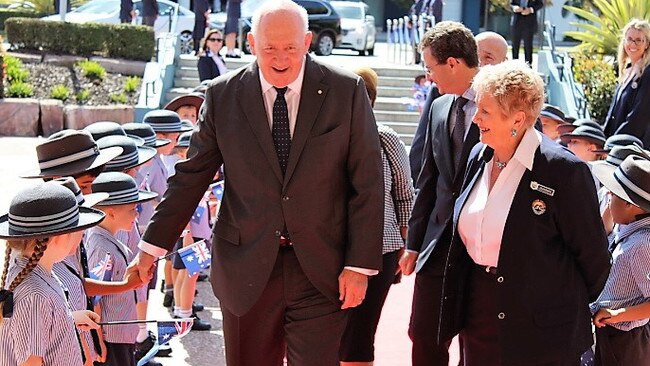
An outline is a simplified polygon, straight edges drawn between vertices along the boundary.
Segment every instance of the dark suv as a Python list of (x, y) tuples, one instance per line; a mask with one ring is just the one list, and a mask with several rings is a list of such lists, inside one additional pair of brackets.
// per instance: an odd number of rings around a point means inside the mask
[[(308, 11), (309, 29), (313, 34), (313, 38), (311, 48), (317, 55), (330, 55), (334, 47), (338, 46), (341, 41), (341, 34), (340, 17), (329, 3), (323, 0), (292, 0), (304, 8)], [(253, 13), (265, 2), (274, 0), (247, 0), (242, 2), (241, 19), (243, 23), (242, 32), (243, 49), (246, 53), (250, 53), (249, 47), (245, 35), (251, 30), (251, 20)], [(226, 13), (218, 13), (210, 17), (211, 27), (222, 29), (225, 27)]]

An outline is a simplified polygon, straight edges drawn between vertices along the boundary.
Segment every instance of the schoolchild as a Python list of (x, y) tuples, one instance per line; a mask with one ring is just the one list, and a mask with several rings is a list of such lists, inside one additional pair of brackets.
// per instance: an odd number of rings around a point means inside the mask
[(87, 310), (72, 312), (63, 286), (52, 269), (55, 263), (60, 262), (79, 245), (83, 230), (99, 224), (106, 216), (100, 211), (80, 206), (74, 194), (67, 188), (56, 182), (44, 182), (20, 191), (11, 201), (9, 213), (0, 217), (0, 238), (7, 240), (4, 269), (1, 277), (0, 304), (0, 364), (4, 366), (24, 365), (63, 366), (79, 366), (83, 364), (79, 337), (75, 329), (75, 323), (81, 330), (98, 329), (99, 315)]
[[(106, 214), (104, 222), (88, 231), (86, 243), (89, 265), (92, 269), (109, 254), (113, 259), (112, 276), (110, 280), (119, 281), (125, 276), (132, 251), (115, 237), (119, 230), (130, 230), (137, 216), (136, 205), (141, 202), (147, 201), (156, 197), (155, 193), (139, 190), (135, 180), (127, 174), (119, 172), (107, 172), (99, 175), (93, 183), (93, 193), (100, 192), (108, 193), (109, 197), (96, 206)], [(139, 329), (138, 324), (103, 326), (103, 333), (107, 351), (106, 361), (96, 365), (127, 366), (135, 366), (135, 344)], [(137, 320), (135, 290), (122, 293), (102, 296), (98, 305), (103, 322)]]
[(596, 176), (611, 193), (611, 199), (609, 205), (613, 221), (619, 225), (615, 241), (615, 248), (612, 254), (613, 264), (603, 291), (591, 306), (596, 333), (595, 365), (600, 366), (648, 366), (650, 358), (650, 173), (650, 160), (635, 156), (629, 156), (616, 168), (600, 165), (593, 168)]

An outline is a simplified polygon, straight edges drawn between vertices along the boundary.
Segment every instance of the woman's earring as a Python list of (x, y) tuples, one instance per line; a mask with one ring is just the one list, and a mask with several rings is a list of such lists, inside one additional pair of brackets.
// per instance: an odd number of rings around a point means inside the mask
[(512, 137), (516, 137), (517, 135), (517, 131), (516, 129), (512, 129), (511, 131), (511, 135)]

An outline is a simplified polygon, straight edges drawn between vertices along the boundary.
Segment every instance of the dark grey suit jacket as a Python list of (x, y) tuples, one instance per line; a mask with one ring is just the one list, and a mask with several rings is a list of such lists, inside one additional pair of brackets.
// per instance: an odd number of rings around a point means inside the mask
[(298, 114), (286, 174), (282, 175), (263, 101), (257, 63), (217, 78), (208, 89), (201, 114), (200, 128), (192, 137), (187, 160), (176, 165), (176, 174), (170, 178), (168, 189), (143, 237), (145, 241), (169, 250), (181, 233), (218, 168), (224, 164), (225, 185), (223, 198), (214, 230), (212, 276), (213, 288), (222, 305), (237, 316), (245, 314), (260, 297), (267, 283), (279, 250), (279, 236), (285, 224), (301, 267), (313, 285), (333, 302), (339, 303), (338, 276), (345, 265), (380, 270), (382, 260), (383, 208), (383, 179), (379, 137), (363, 80), (348, 72), (319, 63), (307, 56)]
[[(448, 123), (455, 95), (444, 95), (434, 100), (431, 109), (431, 119), (428, 131), (429, 135), (423, 151), (423, 163), (417, 183), (418, 194), (415, 201), (409, 225), (407, 248), (420, 252), (416, 266), (418, 272), (432, 255), (438, 258), (436, 271), (442, 274), (444, 262), (440, 256), (445, 249), (438, 249), (437, 247), (446, 230), (450, 237), (453, 204), (460, 190), (467, 160), (472, 147), (478, 142), (478, 129), (472, 122), (466, 136), (459, 170), (454, 171)], [(446, 248), (449, 244), (448, 240), (442, 245)]]

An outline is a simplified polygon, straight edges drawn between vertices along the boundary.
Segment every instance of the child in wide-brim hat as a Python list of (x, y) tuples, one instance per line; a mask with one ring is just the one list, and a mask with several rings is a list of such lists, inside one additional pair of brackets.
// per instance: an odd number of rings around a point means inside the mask
[[(105, 216), (102, 212), (81, 206), (71, 190), (55, 182), (44, 182), (20, 191), (11, 201), (9, 213), (0, 217), (0, 238), (8, 241), (0, 293), (0, 364), (7, 366), (30, 364), (41, 364), (45, 365), (62, 364), (73, 366), (82, 366), (82, 355), (75, 328), (75, 322), (62, 286), (52, 269), (55, 263), (60, 262), (79, 245), (83, 230), (99, 224)], [(98, 316), (88, 311), (76, 312), (78, 325), (85, 324), (82, 328), (97, 327)]]
[[(96, 206), (106, 214), (106, 219), (98, 226), (88, 230), (86, 244), (88, 251), (88, 263), (91, 268), (98, 265), (109, 254), (113, 261), (112, 271), (110, 281), (120, 281), (125, 275), (132, 256), (131, 250), (123, 243), (118, 240), (116, 236), (119, 231), (132, 229), (137, 216), (136, 205), (155, 198), (155, 193), (140, 190), (134, 179), (125, 173), (117, 172), (107, 172), (99, 175), (93, 183), (93, 192), (109, 193), (109, 197)], [(101, 365), (130, 366), (135, 365), (135, 346), (139, 329), (138, 324), (112, 325), (103, 328), (103, 332), (107, 350), (107, 359)], [(96, 308), (100, 313), (104, 321), (137, 320), (136, 301), (135, 290), (116, 294), (111, 294), (102, 296)]]
[(593, 322), (596, 327), (596, 342), (595, 361), (597, 365), (608, 366), (647, 366), (650, 359), (650, 175), (650, 160), (637, 156), (629, 156), (616, 168), (603, 164), (594, 167), (594, 172), (598, 178), (611, 193), (609, 206), (613, 220), (619, 225), (612, 257), (612, 267), (604, 288), (598, 298), (591, 306), (594, 317)]

